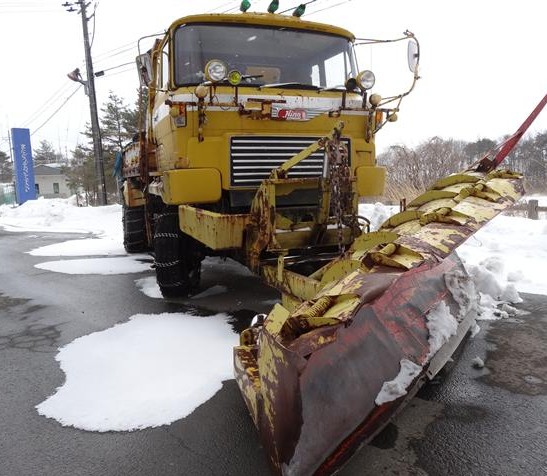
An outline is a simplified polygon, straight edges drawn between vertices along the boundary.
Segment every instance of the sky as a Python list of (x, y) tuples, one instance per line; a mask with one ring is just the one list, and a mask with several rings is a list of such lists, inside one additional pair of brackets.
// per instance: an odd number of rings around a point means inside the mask
[[(222, 388), (222, 382), (233, 378), (232, 347), (238, 343), (238, 336), (229, 324), (230, 315), (224, 313), (198, 318), (199, 300), (230, 292), (229, 285), (215, 284), (190, 299), (187, 307), (195, 306), (196, 312), (135, 315), (112, 327), (79, 337), (59, 350), (55, 358), (66, 377), (65, 382), (36, 406), (38, 413), (62, 424), (90, 431), (129, 431), (169, 424), (190, 414)], [(71, 240), (27, 250), (29, 254), (40, 258), (36, 268), (72, 275), (102, 274), (107, 283), (111, 274), (125, 274), (149, 299), (162, 299), (147, 255), (124, 255), (121, 226), (121, 206), (77, 207), (73, 199), (42, 199), (28, 201), (19, 207), (0, 205), (0, 228), (22, 233), (79, 231), (93, 233), (91, 238)], [(522, 300), (519, 293), (547, 294), (547, 283), (543, 271), (547, 265), (547, 212), (542, 212), (541, 220), (532, 220), (519, 216), (501, 215), (494, 219), (457, 249), (480, 295), (479, 321), (472, 332), (480, 332), (480, 321), (507, 318), (523, 322), (527, 316), (511, 305)], [(457, 325), (447, 306), (442, 302), (427, 315), (431, 355), (456, 332)], [(406, 394), (408, 385), (421, 370), (421, 366), (402, 359), (399, 374), (384, 383), (377, 397), (378, 405)], [(360, 205), (359, 215), (370, 217), (373, 230), (397, 210), (379, 203)], [(215, 266), (231, 266), (230, 262), (215, 263), (213, 258), (207, 258), (206, 271), (214, 272)], [(233, 266), (233, 274), (249, 272), (241, 266)], [(196, 346), (207, 359), (195, 360)], [(547, 196), (539, 196), (540, 206), (547, 206)]]
[[(433, 136), (473, 141), (486, 137), (496, 139), (515, 131), (547, 91), (547, 64), (545, 59), (544, 2), (534, 0), (483, 2), (464, 0), (446, 2), (395, 0), (368, 2), (360, 0), (316, 0), (308, 6), (304, 19), (332, 23), (350, 30), (358, 37), (396, 38), (408, 29), (416, 34), (421, 46), (420, 80), (411, 95), (403, 101), (398, 123), (388, 124), (375, 140), (380, 151), (394, 144), (416, 145)], [(0, 43), (3, 47), (0, 81), (0, 150), (8, 152), (7, 134), (10, 127), (30, 127), (33, 148), (37, 148), (42, 140), (46, 140), (65, 155), (84, 139), (80, 134), (89, 120), (89, 102), (80, 85), (69, 80), (66, 74), (78, 67), (85, 73), (81, 18), (77, 13), (64, 11), (61, 0), (0, 0)], [(96, 71), (107, 70), (96, 82), (98, 104), (104, 104), (110, 91), (125, 99), (128, 104), (134, 105), (138, 83), (134, 62), (137, 40), (141, 37), (163, 31), (177, 18), (193, 13), (208, 12), (218, 13), (237, 8), (240, 1), (212, 0), (207, 1), (159, 0), (149, 2), (122, 0), (99, 0), (91, 3), (90, 12), (96, 5), (95, 16), (89, 23), (90, 32), (94, 32), (92, 52)], [(380, 88), (391, 71), (401, 71), (392, 64), (393, 57), (378, 50), (361, 67), (376, 70), (378, 87), (372, 91), (385, 95)], [(529, 133), (547, 130), (547, 114), (543, 112)], [(250, 11), (266, 11), (269, 0), (254, 0)], [(296, 6), (299, 1), (280, 0), (280, 11)], [(396, 65), (406, 65), (406, 54), (401, 54)], [(399, 78), (405, 86), (411, 78), (407, 76)]]

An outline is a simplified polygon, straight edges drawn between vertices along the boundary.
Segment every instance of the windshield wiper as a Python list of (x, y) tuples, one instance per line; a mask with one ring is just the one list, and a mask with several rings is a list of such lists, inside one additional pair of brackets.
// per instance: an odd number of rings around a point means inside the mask
[(262, 88), (288, 88), (286, 87), (294, 88), (311, 89), (315, 90), (319, 90), (321, 88), (320, 87), (313, 85), (304, 83), (292, 82), (286, 82), (284, 83), (272, 83), (266, 84), (259, 86), (260, 90)]

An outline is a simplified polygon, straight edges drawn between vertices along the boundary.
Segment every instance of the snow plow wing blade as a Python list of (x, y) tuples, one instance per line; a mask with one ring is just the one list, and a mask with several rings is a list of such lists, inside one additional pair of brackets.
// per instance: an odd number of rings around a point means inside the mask
[(370, 441), (390, 420), (419, 387), (443, 367), (474, 323), (479, 295), (454, 250), (483, 226), (522, 197), (524, 193), (522, 175), (504, 170), (494, 170), (501, 160), (497, 154), (495, 161), (481, 161), (469, 170), (443, 178), (389, 219), (376, 232), (364, 233), (355, 239), (350, 249), (309, 276), (300, 276), (301, 284), (317, 291), (312, 299), (284, 293), (283, 301), (241, 334), (239, 346), (234, 349), (235, 377), (276, 473), (284, 475), (325, 475), (334, 473), (362, 444)]
[[(389, 420), (408, 397), (442, 368), (474, 322), (477, 291), (453, 250), (495, 216), (515, 203), (523, 195), (522, 176), (506, 171), (495, 171), (490, 173), (468, 172), (447, 177), (410, 203), (406, 210), (393, 216), (378, 231), (358, 237), (350, 250), (314, 275), (317, 280), (330, 276), (313, 300), (303, 302), (291, 311), (278, 303), (264, 321), (242, 332), (240, 345), (234, 349), (235, 375), (252, 417), (276, 472), (286, 475), (331, 474), (363, 443), (368, 442)], [(430, 329), (441, 327), (437, 333)]]

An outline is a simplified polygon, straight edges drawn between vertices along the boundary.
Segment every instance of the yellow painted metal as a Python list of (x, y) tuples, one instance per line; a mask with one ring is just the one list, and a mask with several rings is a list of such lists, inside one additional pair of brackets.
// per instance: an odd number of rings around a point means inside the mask
[(394, 228), (399, 226), (405, 223), (413, 222), (418, 220), (422, 214), (422, 212), (415, 210), (411, 210), (407, 209), (392, 216), (385, 221), (382, 225), (381, 229), (386, 230)]
[(360, 298), (355, 295), (339, 295), (334, 304), (325, 311), (324, 316), (326, 318), (333, 318), (339, 321), (343, 321), (350, 317), (357, 306), (360, 305)]
[(191, 169), (171, 170), (163, 173), (163, 187), (162, 198), (165, 203), (172, 205), (195, 203), (215, 203), (221, 198), (221, 178), (218, 169)]
[(431, 201), (455, 197), (459, 192), (453, 191), (449, 191), (445, 190), (431, 190), (427, 192), (420, 195), (407, 204), (407, 207), (411, 208), (415, 207), (419, 207), (427, 203), (430, 203)]
[(281, 279), (279, 279), (278, 272), (278, 267), (267, 265), (262, 267), (262, 275), (266, 283), (276, 287), (282, 291), (283, 295), (296, 296), (299, 302), (306, 299), (312, 299), (317, 293), (321, 286), (320, 282), (312, 278), (283, 269)]
[[(161, 172), (177, 168), (215, 168), (221, 173), (223, 189), (257, 189), (243, 185), (232, 185), (229, 155), (230, 141), (233, 136), (251, 135), (300, 137), (305, 136), (319, 136), (332, 129), (341, 119), (344, 123), (344, 136), (351, 140), (351, 166), (354, 173), (357, 168), (363, 166), (370, 167), (366, 174), (364, 193), (370, 195), (374, 193), (378, 195), (383, 184), (371, 187), (374, 178), (383, 182), (385, 177), (383, 169), (375, 165), (374, 146), (373, 140), (366, 142), (364, 138), (363, 122), (366, 117), (342, 112), (338, 118), (332, 118), (326, 112), (308, 121), (287, 121), (271, 120), (267, 117), (257, 121), (248, 116), (241, 115), (237, 109), (238, 105), (235, 101), (230, 107), (210, 109), (206, 108), (207, 123), (202, 127), (204, 140), (199, 142), (198, 134), (197, 106), (187, 106), (187, 127), (173, 128), (170, 122), (172, 118), (167, 114), (155, 127), (158, 143), (156, 150)], [(292, 94), (299, 102), (303, 96), (302, 91), (283, 91), (273, 88), (259, 91), (262, 101), (279, 101)], [(330, 98), (339, 99), (339, 93), (305, 91), (305, 97), (312, 101)], [(233, 87), (219, 86), (214, 90), (217, 95), (234, 95)], [(176, 95), (194, 95), (194, 88), (185, 87), (175, 90)], [(355, 101), (360, 97), (356, 94), (348, 94)], [(156, 109), (160, 110), (166, 106), (158, 104)], [(306, 107), (297, 103), (294, 107)]]
[(359, 196), (379, 196), (383, 195), (386, 175), (386, 170), (384, 167), (374, 166), (362, 166), (356, 168), (357, 190)]
[(286, 321), (290, 314), (288, 310), (279, 304), (275, 304), (274, 307), (268, 316), (265, 326), (269, 334), (275, 337), (280, 333)]
[(124, 201), (125, 205), (129, 207), (134, 207), (141, 206), (145, 205), (145, 199), (143, 191), (137, 188), (132, 186), (130, 181), (126, 180), (124, 183), (122, 193), (123, 193)]
[[(327, 290), (331, 295), (341, 295), (349, 292), (344, 283), (354, 281), (358, 275), (375, 272), (375, 267), (369, 268), (365, 265), (367, 259), (376, 265), (407, 269), (416, 267), (433, 253), (441, 258), (446, 256), (483, 224), (505, 209), (523, 194), (521, 176), (507, 174), (503, 178), (470, 172), (448, 177), (436, 183), (437, 191), (428, 191), (412, 202), (415, 206), (396, 214), (386, 221), (377, 232), (365, 233), (356, 238), (348, 252), (344, 256), (326, 265), (308, 277), (319, 283), (319, 295)], [(309, 287), (305, 296), (298, 296), (298, 288), (291, 289), (292, 302), (309, 299)], [(454, 189), (457, 185), (463, 183), (466, 187), (459, 187), (460, 194), (456, 195)], [(477, 192), (487, 191), (488, 197), (475, 196)], [(495, 189), (502, 193), (495, 196)], [(428, 210), (426, 214), (417, 208)], [(336, 287), (332, 288), (332, 283), (337, 283)]]
[(347, 30), (332, 25), (314, 22), (309, 22), (293, 16), (281, 15), (274, 15), (266, 13), (245, 13), (244, 15), (238, 14), (203, 14), (187, 16), (179, 19), (172, 23), (170, 30), (174, 29), (181, 25), (193, 23), (211, 23), (234, 24), (247, 24), (265, 26), (276, 26), (282, 28), (286, 28), (306, 30), (327, 33), (342, 36), (351, 41), (355, 39), (354, 35)]
[(255, 424), (258, 425), (258, 398), (261, 398), (261, 387), (258, 366), (255, 356), (256, 351), (254, 346), (241, 345), (234, 350), (234, 362), (235, 370), (239, 375), (241, 390), (249, 408), (251, 416)]
[(393, 244), (395, 243), (390, 243), (386, 248), (370, 253), (370, 257), (376, 264), (398, 268), (409, 269), (413, 268), (419, 263), (423, 261), (423, 256), (409, 248)]
[[(267, 248), (271, 250), (280, 249), (291, 249), (303, 247), (309, 244), (312, 236), (312, 230), (300, 230), (291, 232), (275, 233), (275, 245)], [(338, 243), (338, 230), (333, 228), (325, 231), (325, 232), (322, 238), (322, 244), (327, 245), (333, 245)], [(351, 240), (351, 230), (345, 227), (342, 231), (342, 235), (344, 243), (349, 243)]]
[(473, 183), (477, 182), (482, 179), (484, 175), (477, 172), (464, 172), (466, 173), (454, 174), (450, 175), (439, 180), (432, 185), (430, 189), (438, 190), (446, 188), (452, 185), (458, 184)]
[(241, 248), (243, 245), (243, 235), (246, 227), (249, 222), (249, 215), (245, 214), (227, 215), (196, 208), (188, 205), (179, 205), (179, 219), (180, 229), (185, 233), (215, 250), (235, 248)]
[(282, 293), (281, 298), (281, 302), (282, 306), (286, 308), (289, 312), (294, 312), (298, 306), (302, 303), (302, 300), (295, 297), (295, 296), (284, 293)]
[(338, 280), (356, 270), (356, 269), (360, 269), (363, 265), (361, 261), (357, 259), (350, 259), (338, 260), (332, 261), (332, 265), (325, 267), (324, 271), (320, 278), (320, 282), (322, 286), (334, 281)]

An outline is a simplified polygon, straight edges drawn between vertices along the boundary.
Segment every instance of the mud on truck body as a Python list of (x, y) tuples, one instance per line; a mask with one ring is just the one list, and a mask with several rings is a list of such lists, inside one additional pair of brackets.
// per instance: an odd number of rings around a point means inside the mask
[[(382, 195), (386, 171), (376, 163), (374, 135), (386, 122), (395, 120), (401, 96), (391, 99), (392, 109), (384, 108), (381, 96), (369, 94), (375, 79), (372, 71), (359, 71), (354, 50), (355, 36), (340, 27), (304, 21), (297, 17), (266, 13), (194, 15), (176, 20), (148, 53), (140, 55), (137, 61), (147, 96), (143, 130), (135, 142), (126, 147), (123, 160), (124, 244), (128, 253), (153, 249), (158, 283), (164, 296), (186, 296), (198, 289), (201, 259), (208, 255), (226, 256), (237, 260), (263, 276), (269, 284), (288, 291), (287, 273), (294, 271), (310, 273), (353, 242), (364, 224), (356, 218), (359, 197)], [(327, 166), (325, 145), (330, 140), (336, 141), (330, 152), (338, 157), (335, 165)], [(417, 43), (409, 32), (401, 40), (411, 40), (411, 66), (417, 65)], [(286, 300), (294, 293), (286, 292)]]

